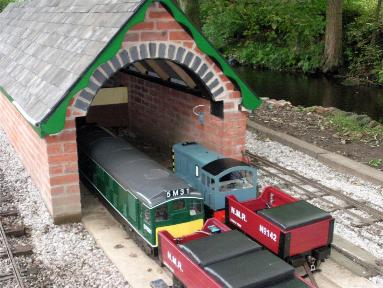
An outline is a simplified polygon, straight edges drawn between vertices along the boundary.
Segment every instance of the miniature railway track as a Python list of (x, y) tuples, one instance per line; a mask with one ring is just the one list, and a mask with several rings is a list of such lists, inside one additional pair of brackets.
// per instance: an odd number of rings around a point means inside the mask
[[(359, 200), (354, 199), (345, 194), (341, 191), (332, 189), (321, 184), (314, 180), (305, 177), (293, 171), (283, 167), (262, 157), (246, 151), (244, 155), (248, 159), (249, 164), (259, 169), (265, 174), (278, 180), (284, 183), (296, 193), (304, 200), (318, 200), (328, 207), (323, 209), (331, 213), (331, 212), (340, 211), (346, 213), (354, 219), (358, 222), (351, 224), (357, 228), (368, 226), (374, 227), (378, 229), (383, 229), (383, 212), (376, 209)], [(357, 210), (365, 214), (369, 217), (364, 217), (350, 210)], [(330, 196), (338, 200), (339, 201), (332, 201), (323, 197)], [(337, 202), (341, 202), (343, 204), (335, 203)]]
[(0, 281), (3, 280), (8, 280), (12, 278), (15, 278), (20, 288), (23, 288), (24, 286), (20, 270), (14, 258), (13, 252), (11, 247), (8, 241), (6, 232), (0, 219), (0, 233), (2, 245), (3, 246), (8, 258), (11, 263), (12, 267), (12, 274), (10, 275), (0, 275)]
[[(11, 245), (9, 241), (9, 237), (19, 237), (25, 235), (25, 228), (21, 225), (5, 226), (4, 222), (2, 218), (6, 217), (17, 216), (18, 214), (17, 210), (13, 209), (9, 209), (5, 211), (0, 211), (0, 258), (5, 259), (9, 261), (11, 267), (10, 271), (3, 274), (0, 273), (0, 286), (2, 286), (1, 282), (15, 280), (19, 288), (25, 288), (24, 283), (22, 275), (24, 273), (20, 271), (19, 266), (16, 261), (15, 257), (23, 255), (28, 255), (32, 253), (32, 248), (29, 246), (21, 246)], [(1, 203), (2, 202), (7, 202), (2, 199)]]

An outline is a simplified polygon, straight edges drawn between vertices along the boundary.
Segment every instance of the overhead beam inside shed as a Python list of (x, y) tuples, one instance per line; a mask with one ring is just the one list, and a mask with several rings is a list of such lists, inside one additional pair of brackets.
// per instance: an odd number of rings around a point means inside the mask
[(165, 59), (166, 64), (168, 64), (176, 73), (182, 80), (184, 82), (188, 85), (187, 86), (193, 89), (197, 87), (197, 85), (195, 81), (178, 65), (170, 61), (166, 60)]
[(148, 74), (148, 70), (139, 62), (135, 62), (134, 64), (133, 62), (133, 66), (141, 73), (145, 75), (147, 75)]
[(165, 72), (155, 60), (149, 59), (145, 61), (154, 71), (162, 80), (167, 81), (171, 78), (170, 77), (169, 74)]

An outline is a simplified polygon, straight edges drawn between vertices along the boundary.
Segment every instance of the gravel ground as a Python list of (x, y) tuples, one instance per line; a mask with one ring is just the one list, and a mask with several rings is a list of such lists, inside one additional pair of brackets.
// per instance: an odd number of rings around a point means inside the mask
[[(17, 258), (21, 266), (31, 268), (32, 266), (35, 274), (27, 279), (27, 287), (118, 287), (130, 287), (119, 272), (100, 249), (81, 223), (68, 225), (55, 226), (36, 188), (32, 183), (30, 178), (24, 169), (18, 156), (10, 145), (4, 132), (0, 130), (0, 190), (3, 194), (13, 196), (14, 204), (18, 209), (29, 232), (29, 241), (34, 247), (33, 257), (21, 257)], [(4, 288), (15, 288), (14, 283), (9, 282)]]
[[(355, 177), (342, 174), (328, 167), (311, 157), (281, 144), (259, 136), (252, 132), (247, 132), (247, 149), (252, 152), (256, 153), (282, 166), (295, 171), (308, 178), (316, 180), (325, 185), (333, 189), (340, 190), (351, 197), (361, 201), (365, 201), (375, 208), (383, 211), (383, 187), (377, 186)], [(337, 211), (332, 214), (336, 218), (335, 233), (351, 242), (368, 251), (379, 259), (383, 259), (383, 230), (372, 231), (371, 227), (358, 228), (350, 225), (353, 220), (347, 214)], [(267, 179), (260, 177), (261, 186), (279, 183), (274, 179)], [(370, 280), (383, 287), (383, 277), (375, 277)], [(299, 195), (292, 193), (291, 194), (299, 197)]]

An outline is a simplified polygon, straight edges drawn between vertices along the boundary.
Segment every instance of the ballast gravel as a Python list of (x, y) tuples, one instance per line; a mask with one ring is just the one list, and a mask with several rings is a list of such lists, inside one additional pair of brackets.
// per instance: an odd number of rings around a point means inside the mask
[[(247, 134), (246, 148), (252, 152), (268, 159), (286, 168), (294, 171), (306, 177), (317, 181), (324, 185), (336, 190), (340, 190), (346, 195), (370, 205), (375, 209), (383, 211), (383, 187), (374, 185), (356, 177), (340, 173), (332, 169), (306, 154), (300, 152), (250, 131)], [(349, 219), (349, 215), (341, 211), (337, 211), (332, 214), (336, 219), (334, 232), (341, 237), (366, 250), (379, 259), (383, 259), (383, 228), (378, 231), (374, 231), (369, 227), (359, 228), (351, 226), (353, 219)], [(279, 184), (277, 179), (267, 179), (259, 177), (261, 185)], [(373, 282), (383, 287), (383, 278), (379, 276), (369, 279)]]
[[(77, 288), (82, 287), (130, 287), (114, 265), (109, 260), (104, 253), (96, 244), (94, 240), (81, 223), (57, 226), (53, 224), (51, 217), (41, 198), (39, 193), (26, 172), (18, 156), (8, 141), (5, 133), (0, 129), (0, 191), (0, 195), (11, 195), (23, 221), (30, 234), (29, 238), (33, 248), (32, 260), (19, 259), (20, 264), (25, 264), (34, 271), (35, 275), (27, 278), (26, 287), (73, 287)], [(10, 283), (5, 288), (15, 288), (14, 283)]]

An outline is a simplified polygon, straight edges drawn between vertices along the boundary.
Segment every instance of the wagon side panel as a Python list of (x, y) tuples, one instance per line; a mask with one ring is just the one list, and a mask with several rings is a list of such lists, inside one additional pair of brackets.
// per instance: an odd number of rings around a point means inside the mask
[(327, 246), (331, 241), (332, 236), (328, 234), (333, 232), (331, 232), (331, 218), (319, 222), (307, 225), (293, 229), (290, 232), (291, 235), (290, 254), (289, 256), (292, 256), (307, 252), (320, 247)]
[(279, 249), (280, 241), (282, 234), (280, 228), (264, 219), (241, 203), (232, 196), (228, 196), (226, 202), (226, 217), (228, 217), (228, 222), (236, 227), (276, 254), (279, 254)]
[(160, 258), (163, 264), (168, 267), (171, 272), (188, 288), (220, 288), (221, 286), (208, 275), (203, 269), (193, 262), (186, 256), (182, 252), (176, 244), (172, 241), (169, 232), (163, 231), (159, 232)]

